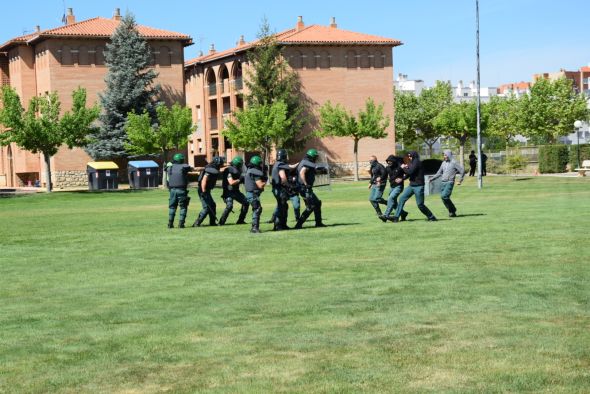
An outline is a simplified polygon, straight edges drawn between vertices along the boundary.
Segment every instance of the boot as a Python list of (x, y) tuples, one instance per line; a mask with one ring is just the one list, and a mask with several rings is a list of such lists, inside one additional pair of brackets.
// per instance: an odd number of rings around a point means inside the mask
[(246, 216), (248, 211), (249, 206), (247, 205), (242, 205), (242, 208), (241, 208), (238, 220), (236, 223), (237, 224), (246, 224), (245, 219)]
[(297, 221), (297, 222), (294, 228), (297, 229), (301, 229), (304, 223), (310, 215), (311, 213), (311, 211), (306, 209)]
[(185, 223), (184, 221), (180, 221), (179, 224), (179, 228), (185, 228)]
[(406, 221), (407, 215), (408, 217), (408, 212), (404, 211), (403, 210), (400, 216), (401, 217), (401, 221)]
[(219, 220), (219, 225), (222, 226), (226, 223), (227, 217), (229, 216), (230, 210), (226, 209), (225, 209), (222, 214)]
[(170, 229), (170, 228), (174, 228), (173, 220), (169, 220), (168, 223), (167, 227)]
[(252, 233), (261, 233), (261, 231), (260, 231), (258, 226), (252, 226), (251, 230), (249, 231)]
[(205, 218), (205, 216), (203, 216), (200, 214), (193, 224), (192, 227), (200, 227), (202, 223)]
[(275, 223), (276, 219), (276, 215), (273, 213), (272, 217), (267, 222), (267, 224)]
[(321, 205), (321, 201), (319, 205), (316, 209), (314, 213), (315, 217), (315, 226), (316, 228), (323, 227), (327, 227), (322, 221)]

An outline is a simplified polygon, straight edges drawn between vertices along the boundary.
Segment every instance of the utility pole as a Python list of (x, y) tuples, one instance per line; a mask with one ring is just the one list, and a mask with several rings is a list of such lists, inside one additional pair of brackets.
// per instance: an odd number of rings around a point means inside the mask
[(477, 72), (477, 83), (476, 87), (477, 93), (477, 137), (478, 167), (478, 188), (481, 189), (483, 188), (482, 170), (482, 162), (481, 139), (481, 112), (480, 89), (480, 66), (479, 43), (479, 0), (476, 0), (476, 50)]

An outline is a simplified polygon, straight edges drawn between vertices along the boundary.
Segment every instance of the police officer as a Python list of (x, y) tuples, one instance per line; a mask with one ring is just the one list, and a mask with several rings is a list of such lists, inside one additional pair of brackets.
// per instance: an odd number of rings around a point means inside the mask
[(222, 187), (223, 189), (222, 198), (226, 204), (226, 207), (221, 216), (219, 221), (219, 225), (224, 225), (230, 213), (233, 209), (233, 204), (234, 200), (241, 204), (240, 214), (236, 224), (245, 224), (244, 220), (247, 214), (249, 207), (249, 205), (244, 194), (240, 191), (239, 186), (242, 182), (243, 177), (242, 174), (243, 165), (244, 161), (240, 156), (236, 156), (231, 162), (229, 166), (224, 169), (222, 177)]
[(369, 200), (378, 216), (384, 223), (388, 220), (383, 216), (379, 203), (388, 203), (382, 198), (386, 185), (387, 181), (386, 168), (378, 161), (375, 155), (370, 156), (370, 173), (371, 177), (369, 185), (370, 193)]
[(266, 178), (262, 170), (262, 159), (257, 154), (250, 159), (248, 169), (245, 176), (245, 181), (246, 197), (248, 202), (252, 207), (252, 222), (251, 233), (260, 233), (259, 224), (262, 208), (260, 200), (260, 196), (264, 189), (266, 182)]
[(324, 166), (316, 163), (318, 156), (317, 150), (312, 148), (307, 151), (306, 156), (299, 164), (297, 168), (299, 189), (300, 187), (300, 193), (305, 202), (306, 208), (302, 214), (295, 227), (296, 229), (300, 229), (313, 211), (315, 219), (315, 227), (325, 227), (322, 221), (321, 207), (322, 203), (317, 197), (313, 191), (313, 186), (315, 179), (316, 169), (324, 169)]
[(179, 228), (185, 228), (185, 221), (190, 200), (187, 189), (188, 181), (188, 172), (192, 169), (189, 165), (184, 163), (184, 154), (178, 153), (173, 156), (173, 162), (167, 165), (167, 182), (169, 190), (169, 213), (168, 228), (173, 228), (176, 211), (178, 206), (180, 206)]
[(209, 224), (212, 226), (216, 226), (216, 204), (211, 195), (211, 191), (215, 186), (220, 172), (220, 168), (224, 161), (223, 157), (215, 156), (211, 163), (207, 164), (203, 170), (199, 175), (198, 180), (198, 194), (202, 205), (202, 209), (196, 221), (194, 222), (193, 227), (200, 227), (205, 218), (209, 215)]
[[(387, 206), (383, 216), (389, 220), (393, 220), (393, 216), (389, 215), (396, 210), (398, 205), (397, 199), (404, 189), (404, 181), (406, 176), (401, 166), (404, 160), (400, 157), (397, 157), (393, 155), (389, 155), (386, 160), (387, 165), (385, 169), (390, 185), (390, 192), (387, 201)], [(400, 215), (401, 221), (405, 221), (408, 214), (404, 209)]]
[[(287, 190), (288, 198), (292, 205), (295, 218), (295, 222), (299, 220), (301, 214), (300, 209), (301, 206), (299, 194), (299, 186), (297, 180), (297, 164), (292, 164), (287, 172)], [(267, 223), (275, 223), (277, 216), (277, 209), (276, 207), (271, 218)]]
[(292, 166), (287, 163), (288, 155), (286, 149), (279, 149), (276, 156), (276, 160), (273, 166), (271, 175), (272, 191), (277, 203), (277, 205), (273, 214), (274, 220), (274, 230), (277, 231), (288, 229), (287, 223), (288, 211), (288, 201), (290, 198), (290, 186), (288, 177), (290, 169), (297, 166), (296, 165)]

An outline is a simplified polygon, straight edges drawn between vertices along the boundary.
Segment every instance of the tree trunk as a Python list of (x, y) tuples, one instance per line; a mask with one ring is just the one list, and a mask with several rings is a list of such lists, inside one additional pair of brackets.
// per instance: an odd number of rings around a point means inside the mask
[(354, 158), (355, 162), (354, 169), (354, 179), (355, 181), (359, 181), (358, 159), (358, 139), (354, 139)]
[(163, 167), (162, 182), (162, 186), (166, 187), (167, 183), (167, 170), (168, 154), (168, 150), (164, 149), (162, 154), (163, 160)]
[(46, 184), (47, 192), (51, 192), (52, 191), (51, 174), (50, 161), (51, 157), (47, 154), (43, 153), (44, 159), (46, 166), (46, 170), (45, 168), (47, 182)]
[(465, 167), (465, 162), (464, 153), (465, 155), (464, 149), (467, 138), (467, 137), (468, 136), (464, 135), (460, 138), (459, 143), (460, 141), (460, 150), (459, 154), (461, 158), (461, 163), (460, 161), (461, 166)]

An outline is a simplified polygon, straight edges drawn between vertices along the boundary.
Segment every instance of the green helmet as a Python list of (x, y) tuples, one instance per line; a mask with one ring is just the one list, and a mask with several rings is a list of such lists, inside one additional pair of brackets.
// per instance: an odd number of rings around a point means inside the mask
[(260, 156), (256, 155), (250, 159), (250, 164), (254, 166), (260, 166), (262, 164), (262, 160)]
[(307, 158), (313, 161), (315, 161), (318, 157), (318, 153), (316, 149), (311, 148), (311, 149), (308, 150), (306, 154)]
[(184, 163), (184, 155), (181, 153), (176, 153), (173, 157), (173, 162), (177, 164), (181, 164)]
[(243, 161), (242, 157), (238, 156), (237, 156), (232, 159), (231, 164), (236, 167), (241, 167), (243, 165)]

